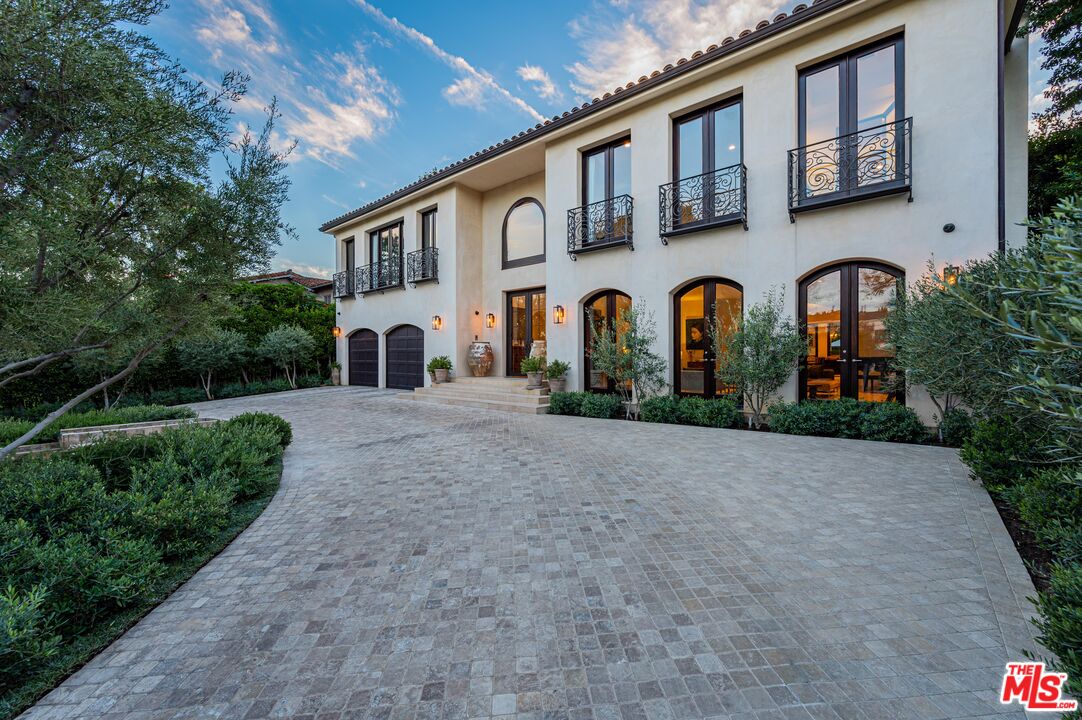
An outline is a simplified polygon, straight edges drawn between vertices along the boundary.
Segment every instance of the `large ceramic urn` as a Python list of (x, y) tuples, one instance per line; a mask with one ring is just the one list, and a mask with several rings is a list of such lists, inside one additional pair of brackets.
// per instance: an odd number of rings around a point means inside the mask
[(468, 348), (467, 363), (474, 377), (479, 377), (487, 376), (491, 370), (494, 359), (494, 354), (491, 345), (488, 341), (473, 341)]

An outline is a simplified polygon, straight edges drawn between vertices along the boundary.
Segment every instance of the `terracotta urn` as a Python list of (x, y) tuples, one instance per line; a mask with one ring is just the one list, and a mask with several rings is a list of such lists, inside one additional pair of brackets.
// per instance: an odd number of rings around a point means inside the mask
[(494, 354), (491, 345), (488, 341), (473, 341), (468, 348), (467, 360), (467, 364), (474, 377), (483, 377), (488, 375), (491, 370), (494, 360)]

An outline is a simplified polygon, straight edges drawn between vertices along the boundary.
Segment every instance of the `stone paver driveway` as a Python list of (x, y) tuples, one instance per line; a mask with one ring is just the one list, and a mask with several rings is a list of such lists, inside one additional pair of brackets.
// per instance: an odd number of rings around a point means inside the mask
[(502, 716), (612, 720), (681, 718), (838, 719), (1025, 717), (995, 697), (1004, 664), (1031, 642), (1024, 616), (1032, 586), (994, 508), (951, 451), (944, 449), (570, 418), (521, 416), (408, 402), (383, 391), (331, 388), (197, 405), (212, 418), (258, 408), (280, 413), (294, 423), (295, 443), (287, 452), (284, 485), (261, 519), (176, 594), (28, 713), (33, 718), (464, 718)]

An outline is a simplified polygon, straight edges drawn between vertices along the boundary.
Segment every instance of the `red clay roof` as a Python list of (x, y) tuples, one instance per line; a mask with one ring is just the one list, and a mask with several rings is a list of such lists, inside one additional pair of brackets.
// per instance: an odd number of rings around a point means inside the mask
[(291, 269), (287, 270), (244, 277), (239, 279), (246, 281), (256, 283), (278, 279), (287, 279), (310, 289), (316, 289), (333, 283), (328, 279), (300, 275)]
[(702, 65), (710, 62), (855, 0), (814, 0), (809, 4), (802, 3), (795, 6), (791, 14), (780, 13), (772, 20), (762, 20), (752, 29), (745, 29), (736, 37), (727, 37), (718, 44), (696, 52), (664, 67), (603, 95), (514, 135), (439, 170), (428, 173), (412, 183), (358, 208), (328, 221), (319, 228), (321, 232), (326, 232), (343, 223), (358, 218), (424, 187), (431, 185), (460, 171), (503, 153), (538, 137), (619, 102), (640, 92), (672, 79)]

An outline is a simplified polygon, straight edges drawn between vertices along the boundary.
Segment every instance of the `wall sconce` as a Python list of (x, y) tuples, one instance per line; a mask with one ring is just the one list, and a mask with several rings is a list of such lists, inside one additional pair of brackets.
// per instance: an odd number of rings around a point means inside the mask
[(432, 329), (437, 331), (442, 329), (443, 322), (442, 321), (442, 317), (438, 315), (434, 315), (432, 318)]
[(490, 329), (495, 327), (496, 321), (495, 315), (492, 313), (487, 313), (485, 317), (485, 327)]
[(959, 267), (949, 264), (944, 267), (943, 274), (944, 283), (950, 286), (953, 286), (957, 284), (961, 271)]
[(557, 325), (564, 323), (566, 315), (564, 307), (561, 305), (557, 305), (553, 307), (553, 323)]
[(342, 328), (338, 326), (334, 326), (332, 330), (332, 334), (334, 338), (340, 338), (343, 333)]

